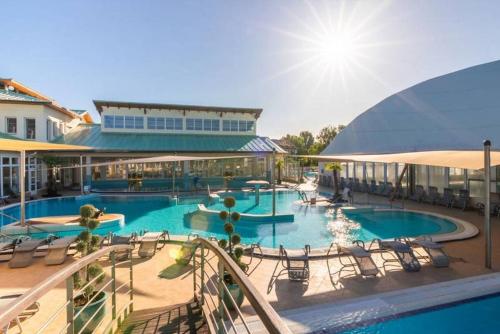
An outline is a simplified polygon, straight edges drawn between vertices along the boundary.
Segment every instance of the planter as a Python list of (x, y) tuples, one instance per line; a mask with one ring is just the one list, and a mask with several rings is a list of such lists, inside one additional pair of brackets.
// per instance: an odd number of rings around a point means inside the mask
[[(85, 310), (74, 320), (74, 332), (78, 334), (88, 320), (97, 312), (95, 316), (86, 327), (82, 334), (89, 334), (93, 333), (104, 317), (106, 312), (106, 306), (104, 306), (100, 309), (99, 309), (102, 305), (106, 303), (107, 298), (107, 294), (105, 292), (101, 292), (93, 302), (87, 306)], [(83, 307), (74, 307), (74, 315), (78, 314)]]
[[(236, 303), (238, 308), (241, 306), (244, 300), (244, 294), (239, 285), (235, 284), (226, 284), (227, 288), (229, 291), (233, 299)], [(236, 307), (227, 293), (225, 289), (223, 295), (223, 300), (228, 310), (236, 310)]]

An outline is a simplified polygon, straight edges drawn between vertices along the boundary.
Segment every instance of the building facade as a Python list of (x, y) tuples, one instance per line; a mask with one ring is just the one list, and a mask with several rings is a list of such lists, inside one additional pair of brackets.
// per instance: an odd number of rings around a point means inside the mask
[[(0, 138), (7, 138), (49, 142), (67, 133), (82, 123), (91, 123), (92, 119), (88, 113), (82, 110), (74, 111), (63, 107), (50, 98), (12, 79), (0, 79)], [(0, 146), (0, 197), (16, 194), (19, 190), (19, 155), (11, 152), (2, 152)], [(40, 157), (28, 156), (27, 161), (26, 189), (34, 194), (45, 187), (46, 179), (45, 165)]]

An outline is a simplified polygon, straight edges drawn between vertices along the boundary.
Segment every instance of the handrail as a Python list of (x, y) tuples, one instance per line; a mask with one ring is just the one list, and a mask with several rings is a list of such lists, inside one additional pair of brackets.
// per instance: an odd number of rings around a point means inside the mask
[(224, 267), (243, 291), (245, 296), (268, 331), (272, 334), (291, 334), (290, 330), (269, 303), (259, 292), (241, 269), (227, 253), (217, 245), (204, 238), (196, 238), (193, 242), (203, 246), (213, 251), (222, 263), (223, 263)]
[(4, 328), (22, 312), (38, 300), (52, 289), (66, 281), (66, 279), (90, 264), (113, 251), (121, 251), (131, 249), (131, 246), (127, 245), (115, 245), (106, 247), (86, 256), (57, 272), (29, 290), (9, 304), (5, 308), (0, 315), (0, 328)]

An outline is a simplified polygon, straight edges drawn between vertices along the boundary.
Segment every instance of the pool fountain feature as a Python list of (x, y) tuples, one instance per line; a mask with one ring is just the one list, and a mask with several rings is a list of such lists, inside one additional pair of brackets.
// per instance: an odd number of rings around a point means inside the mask
[(260, 187), (264, 185), (269, 185), (269, 182), (264, 180), (251, 180), (246, 182), (247, 185), (253, 185), (255, 188), (255, 204), (258, 205), (259, 205), (260, 201)]

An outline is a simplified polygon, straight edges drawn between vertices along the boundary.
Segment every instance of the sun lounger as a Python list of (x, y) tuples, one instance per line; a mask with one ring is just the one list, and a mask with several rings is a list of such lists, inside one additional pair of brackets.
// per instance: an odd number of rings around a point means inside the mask
[[(112, 246), (113, 245), (132, 245), (132, 243), (135, 239), (135, 234), (130, 235), (132, 236), (122, 236), (112, 235), (111, 237), (108, 245)], [(115, 260), (119, 261), (123, 261), (128, 259), (129, 257), (129, 250), (123, 250), (121, 251), (116, 251), (115, 254)]]
[[(15, 322), (19, 330), (18, 334), (19, 333), (23, 333), (23, 328), (21, 322), (21, 318), (30, 316), (39, 311), (40, 306), (38, 302), (35, 302), (15, 317)], [(11, 303), (16, 299), (22, 296), (22, 294), (16, 294), (4, 295), (0, 296), (0, 310), (6, 306)], [(8, 334), (10, 328), (10, 324), (4, 328), (0, 330), (3, 334)]]
[(310, 273), (309, 266), (309, 260), (310, 246), (307, 244), (303, 250), (296, 250), (288, 251), (280, 244), (280, 252), (281, 262), (288, 274), (289, 280), (294, 281), (308, 281)]
[(440, 196), (437, 187), (431, 186), (428, 189), (428, 193), (425, 199), (425, 201), (433, 205), (439, 202), (440, 200)]
[(45, 265), (58, 265), (64, 263), (67, 257), (68, 251), (72, 243), (73, 243), (77, 240), (77, 236), (72, 236), (68, 237), (65, 237), (53, 240), (48, 246), (47, 250), (48, 250), (47, 254), (45, 257)]
[(9, 268), (21, 268), (26, 267), (32, 264), (34, 255), (38, 247), (39, 247), (47, 243), (47, 239), (32, 239), (28, 240), (24, 240), (16, 245), (14, 249), (12, 257), (9, 262)]
[[(336, 247), (339, 260), (341, 267), (338, 272), (340, 277), (342, 271), (345, 270), (352, 271), (356, 272), (356, 267), (359, 271), (360, 275), (365, 276), (378, 276), (379, 271), (372, 257), (371, 258), (371, 253), (366, 250), (363, 242), (358, 240), (353, 242), (353, 245), (349, 246), (342, 246), (336, 243), (332, 243), (328, 252), (327, 256), (331, 255), (331, 250)], [(344, 262), (343, 258), (347, 258), (348, 263)]]
[(455, 202), (453, 204), (454, 206), (463, 210), (467, 209), (469, 205), (470, 196), (469, 195), (469, 191), (466, 189), (461, 189), (459, 193), (459, 195)]
[(414, 194), (411, 197), (410, 195), (410, 199), (418, 202), (422, 202), (425, 197), (425, 193), (424, 189), (422, 185), (416, 185)]
[(434, 267), (448, 267), (450, 262), (448, 255), (443, 251), (444, 245), (432, 241), (431, 237), (423, 237), (421, 238), (417, 238), (413, 240), (408, 240), (407, 242), (411, 247), (416, 248), (421, 248), (425, 251), (426, 255), (420, 255), (419, 258), (425, 259), (432, 263)]
[(376, 182), (375, 180), (371, 180), (370, 185), (370, 187), (369, 192), (373, 194), (375, 194), (377, 191), (377, 187)]
[[(391, 241), (383, 241), (380, 239), (374, 239), (370, 246), (370, 251), (373, 244), (377, 242), (379, 249), (383, 251), (381, 255), (384, 262), (384, 266), (391, 263), (398, 262), (403, 269), (408, 272), (416, 272), (420, 270), (421, 266), (418, 260), (414, 254), (412, 248), (407, 244), (397, 240)], [(384, 257), (384, 254), (390, 254), (393, 256), (390, 258)]]
[[(142, 258), (150, 257), (154, 256), (158, 247), (158, 244), (162, 238), (164, 242), (170, 238), (167, 230), (162, 232), (148, 232), (143, 235), (139, 246), (138, 255)], [(164, 247), (165, 243), (163, 243), (161, 247)]]
[(182, 265), (187, 265), (190, 261), (194, 255), (198, 246), (199, 245), (191, 240), (187, 240), (187, 241), (183, 243), (180, 250), (179, 251), (175, 260), (177, 264)]
[(455, 201), (455, 195), (453, 194), (453, 190), (450, 188), (444, 188), (442, 197), (440, 200), (440, 204), (445, 206), (448, 207), (452, 207)]

